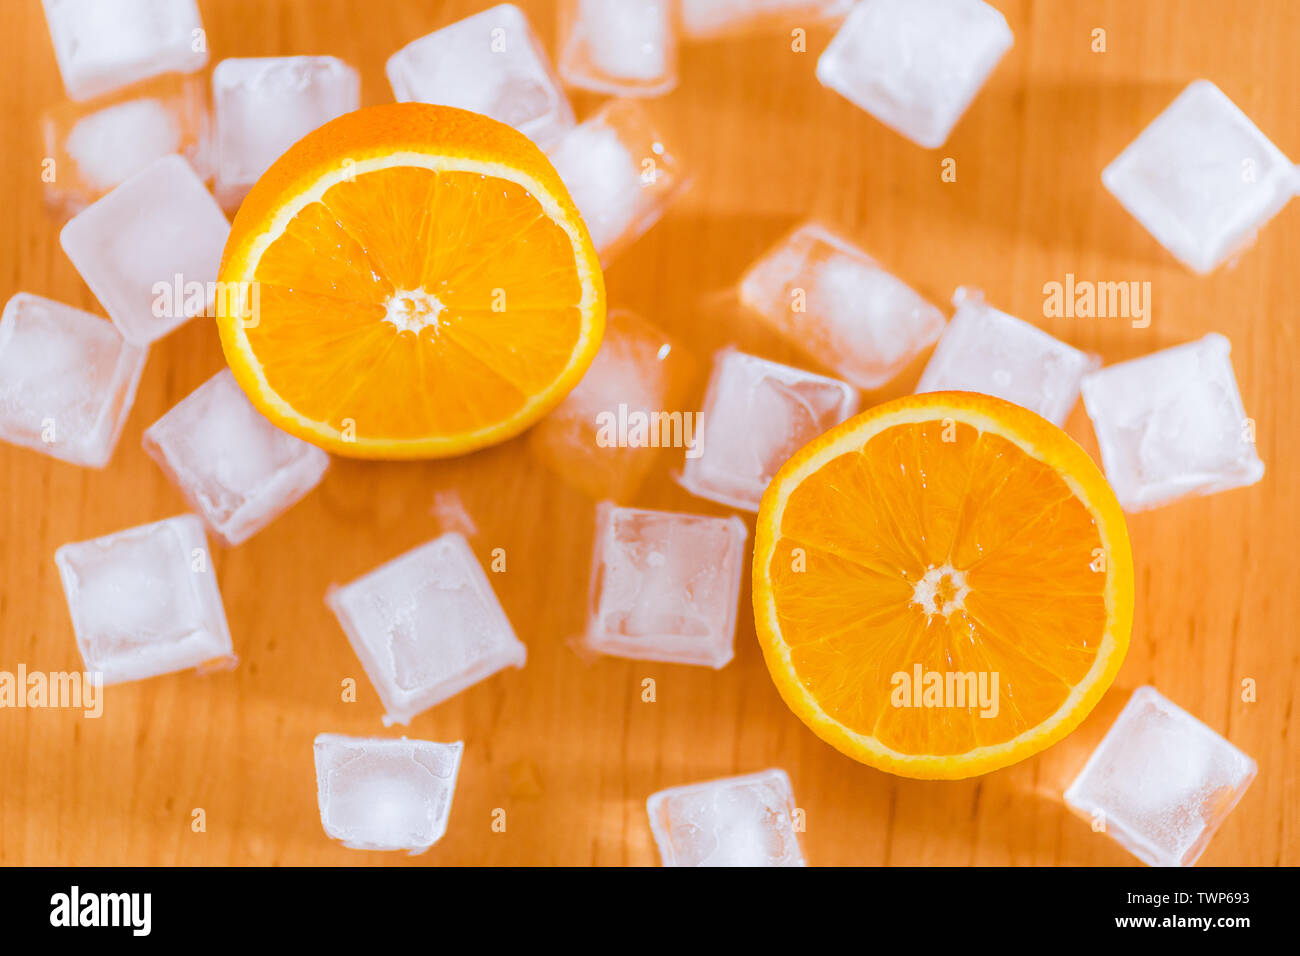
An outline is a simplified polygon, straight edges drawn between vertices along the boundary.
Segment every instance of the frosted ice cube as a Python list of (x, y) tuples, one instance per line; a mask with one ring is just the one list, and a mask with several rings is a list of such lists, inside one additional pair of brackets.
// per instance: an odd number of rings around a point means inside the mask
[(228, 58), (217, 64), (212, 73), (213, 99), (216, 127), (217, 157), (215, 190), (219, 201), (228, 208), (237, 204), (274, 161), (303, 136), (339, 116), (360, 108), (360, 79), (357, 70), (333, 56), (290, 56), (286, 57)]
[(1259, 482), (1265, 470), (1254, 445), (1253, 428), (1244, 409), (1229, 356), (1231, 345), (1225, 337), (1214, 333), (1198, 340), (1107, 367), (1082, 379), (1083, 402), (1096, 432), (1106, 476), (1123, 508), (1130, 511), (1146, 510), (1191, 494), (1207, 494)]
[(1202, 274), (1210, 271), (1254, 241), (1257, 231), (1283, 207), (1300, 185), (1295, 167), (1218, 87), (1204, 79), (1192, 82), (1102, 173), (1103, 184), (1161, 244), (1186, 266)]
[(557, 408), (529, 433), (530, 451), (566, 481), (594, 498), (623, 500), (635, 493), (664, 447), (687, 447), (697, 442), (696, 415), (683, 409), (686, 387), (693, 380), (696, 362), (673, 339), (649, 322), (627, 311), (611, 310), (598, 354), (582, 380)]
[(908, 139), (926, 148), (940, 148), (1002, 56), (1013, 46), (1013, 36), (1002, 13), (981, 0), (863, 0), (853, 9), (817, 63), (817, 79)]
[(75, 464), (102, 468), (108, 463), (130, 410), (147, 356), (147, 349), (127, 344), (113, 325), (101, 317), (34, 295), (19, 292), (9, 300), (0, 319), (0, 440), (31, 448)]
[(783, 30), (798, 26), (807, 27), (836, 22), (847, 14), (855, 0), (679, 0), (681, 30), (686, 37), (696, 40), (771, 30)]
[(208, 61), (206, 42), (196, 0), (43, 0), (46, 18), (65, 87), (72, 100), (83, 100), (110, 92), (146, 78), (169, 72), (191, 73), (202, 69)]
[(239, 545), (302, 498), (320, 482), (330, 462), (326, 452), (279, 429), (256, 410), (226, 368), (190, 394), (145, 431), (144, 446), (214, 533), (227, 545)]
[(182, 515), (94, 539), (60, 546), (55, 556), (70, 611), (77, 643), (87, 670), (102, 672), (104, 684), (143, 679), (189, 668), (216, 669), (234, 664), (230, 634), (201, 522), (193, 515)]
[(611, 261), (623, 248), (642, 235), (661, 217), (668, 205), (687, 184), (680, 162), (670, 153), (642, 107), (633, 100), (612, 99), (588, 119), (567, 133), (549, 156), (582, 215), (603, 264)]
[(524, 13), (513, 4), (499, 4), (413, 41), (387, 60), (386, 73), (398, 102), (415, 101), (452, 106), (484, 114), (520, 130), (545, 150), (575, 123), (572, 109), (541, 45)]
[(1030, 324), (987, 305), (978, 291), (959, 288), (952, 299), (957, 309), (923, 373), (916, 389), (917, 393), (950, 390), (972, 391), (990, 395), (1018, 404), (1062, 426), (1078, 398), (1082, 377), (1100, 366), (1099, 357), (1071, 347)]
[(698, 451), (688, 451), (679, 483), (691, 493), (738, 509), (757, 511), (763, 492), (782, 465), (798, 450), (815, 437), (854, 414), (859, 406), (858, 394), (846, 383), (729, 349), (718, 352), (704, 401)]
[(1158, 693), (1153, 687), (1145, 686), (1136, 690), (1078, 777), (1065, 792), (1066, 805), (1090, 822), (1104, 824), (1105, 832), (1141, 860), (1152, 866), (1192, 866), (1201, 855), (1218, 827), (1236, 805), (1256, 775), (1256, 763), (1220, 735)]
[(565, 0), (561, 10), (558, 70), (565, 82), (572, 86), (618, 95), (660, 95), (676, 86), (676, 37), (671, 0)]
[(589, 597), (589, 612), (584, 645), (597, 653), (629, 658), (722, 667), (733, 658), (734, 631), (747, 534), (746, 526), (736, 517), (725, 518), (621, 507), (606, 501), (598, 504)]
[[(219, 264), (230, 226), (201, 179), (181, 156), (171, 155), (157, 160), (72, 218), (62, 229), (60, 240), (65, 252), (125, 338), (134, 344), (147, 344), (174, 330), (202, 310), (210, 310)], [(202, 284), (203, 294), (195, 299), (189, 292), (193, 284)]]
[(55, 209), (71, 216), (159, 158), (172, 153), (183, 154), (203, 180), (211, 176), (211, 137), (205, 85), (200, 77), (169, 74), (115, 96), (86, 103), (65, 102), (41, 115), (46, 158), (53, 161), (52, 176), (43, 178), (48, 204)]
[(740, 283), (740, 298), (780, 334), (856, 386), (872, 390), (891, 380), (917, 355), (939, 338), (945, 324), (943, 313), (874, 261), (866, 252), (817, 223), (806, 223), (795, 229), (751, 267)]
[(411, 718), (508, 666), (523, 667), (527, 648), (517, 639), (483, 571), (462, 534), (447, 533), (392, 560), (344, 586), (331, 589), (326, 597), (386, 709), (385, 723), (409, 723)]
[(664, 867), (796, 867), (806, 865), (800, 848), (793, 820), (796, 809), (789, 777), (782, 769), (769, 769), (761, 772), (670, 788), (651, 795), (646, 804), (652, 830)]
[(323, 733), (314, 738), (314, 752), (321, 823), (328, 836), (355, 850), (407, 850), (413, 855), (425, 852), (445, 835), (463, 749), (463, 742), (443, 743), (414, 739), (363, 738)]

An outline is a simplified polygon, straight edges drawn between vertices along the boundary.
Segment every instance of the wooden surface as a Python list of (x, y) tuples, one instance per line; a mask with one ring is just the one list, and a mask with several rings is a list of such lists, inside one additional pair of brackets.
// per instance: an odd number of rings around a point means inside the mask
[[(799, 360), (734, 306), (728, 293), (746, 265), (799, 218), (816, 214), (841, 227), (934, 302), (945, 306), (957, 284), (983, 287), (991, 302), (1113, 362), (1216, 331), (1225, 334), (1268, 472), (1261, 484), (1131, 517), (1138, 599), (1131, 651), (1115, 686), (1081, 730), (1039, 757), (982, 778), (956, 783), (906, 781), (853, 763), (817, 740), (779, 701), (755, 644), (746, 573), (735, 661), (722, 671), (605, 659), (588, 666), (565, 643), (583, 622), (593, 505), (535, 463), (523, 438), (459, 461), (399, 464), (336, 460), (320, 489), (244, 546), (214, 556), (241, 667), (213, 678), (182, 674), (109, 688), (101, 720), (62, 710), (0, 710), (0, 864), (651, 864), (657, 861), (643, 807), (649, 793), (668, 786), (777, 765), (788, 770), (808, 823), (803, 846), (812, 864), (1133, 864), (1133, 858), (1066, 812), (1059, 797), (1132, 689), (1149, 681), (1258, 760), (1259, 776), (1204, 855), (1203, 864), (1300, 864), (1300, 666), (1297, 466), (1296, 263), (1300, 261), (1300, 202), (1283, 211), (1236, 267), (1198, 278), (1182, 268), (1103, 190), (1098, 173), (1192, 78), (1210, 77), (1293, 159), (1300, 158), (1300, 5), (1286, 0), (1162, 0), (1091, 2), (998, 0), (1016, 42), (943, 149), (916, 148), (816, 83), (813, 66), (829, 35), (815, 30), (803, 55), (782, 36), (685, 46), (678, 90), (650, 105), (696, 177), (692, 191), (607, 271), (610, 306), (631, 308), (677, 334), (703, 357), (728, 341), (780, 360)], [(466, 744), (447, 837), (422, 857), (347, 851), (324, 837), (316, 806), (311, 739), (320, 731), (382, 735), (381, 706), (322, 597), (331, 582), (342, 582), (435, 535), (434, 494), (458, 489), (479, 527), (475, 551), (506, 548), (507, 570), (492, 581), (530, 656), (526, 668), (496, 676), (413, 720), (409, 735)], [(184, 501), (140, 447), (142, 429), (224, 364), (212, 323), (197, 319), (153, 348), (133, 412), (110, 468), (96, 473), (0, 444), (0, 671), (81, 668), (53, 558), (56, 546), (179, 513)], [(63, 95), (38, 0), (1, 3), (0, 298), (24, 289), (99, 311), (57, 243), (58, 224), (42, 211), (37, 112)], [(225, 56), (334, 53), (360, 66), (365, 104), (390, 99), (382, 64), (403, 43), (488, 4), (395, 0), (199, 0), (215, 62)], [(1151, 281), (1155, 311), (1149, 329), (1133, 329), (1127, 319), (1043, 319), (1043, 285), (1068, 273), (1087, 279)], [(722, 514), (671, 484), (668, 453), (637, 503)], [(549, 45), (555, 30), (551, 3), (523, 3)], [(1068, 428), (1095, 456), (1096, 443), (1080, 407)], [(920, 365), (866, 401), (909, 392)], [(340, 681), (358, 680), (359, 701), (341, 702)], [(940, 181), (942, 158), (957, 160), (957, 183)], [(1107, 30), (1107, 53), (1089, 51), (1094, 28)], [(656, 679), (657, 701), (641, 702), (641, 681)], [(1242, 681), (1257, 682), (1257, 702), (1241, 701)], [(195, 807), (206, 811), (206, 831), (192, 832)], [(505, 809), (505, 833), (492, 830), (494, 809)], [(600, 100), (574, 96), (581, 117)]]

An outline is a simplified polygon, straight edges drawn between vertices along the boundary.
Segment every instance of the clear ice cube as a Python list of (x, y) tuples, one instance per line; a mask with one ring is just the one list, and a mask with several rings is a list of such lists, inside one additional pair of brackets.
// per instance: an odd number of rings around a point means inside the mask
[(1066, 805), (1095, 826), (1104, 826), (1104, 831), (1141, 860), (1152, 866), (1192, 866), (1202, 854), (1217, 828), (1236, 805), (1256, 775), (1256, 763), (1213, 730), (1159, 694), (1153, 687), (1145, 686), (1136, 690), (1078, 777), (1065, 792)]
[(43, 178), (48, 204), (58, 212), (73, 215), (156, 160), (171, 153), (183, 154), (204, 181), (211, 176), (211, 136), (205, 84), (201, 77), (169, 74), (110, 97), (86, 103), (66, 102), (44, 112), (40, 118), (46, 156), (53, 162), (53, 176)]
[(604, 93), (629, 96), (651, 96), (666, 93), (676, 85), (676, 37), (671, 0), (564, 0), (561, 10), (558, 68), (561, 76), (569, 85)]
[(207, 65), (207, 47), (196, 0), (43, 0), (45, 14), (59, 67), (68, 96), (79, 101), (105, 94), (147, 78), (169, 72), (193, 73)]
[(387, 711), (384, 723), (408, 724), (411, 718), (508, 666), (523, 667), (527, 648), (518, 640), (474, 554), (461, 534), (450, 532), (412, 550), (342, 587), (331, 588), (326, 599), (339, 621)]
[(653, 835), (665, 867), (768, 867), (805, 866), (794, 823), (795, 805), (790, 779), (784, 770), (770, 769), (761, 772), (670, 788), (651, 795), (646, 804)]
[(229, 630), (201, 521), (191, 515), (182, 515), (94, 539), (60, 546), (55, 556), (70, 611), (77, 643), (88, 671), (102, 673), (105, 684), (143, 679), (189, 668), (218, 669), (233, 664), (234, 658)]
[(586, 374), (565, 400), (530, 432), (529, 446), (535, 456), (570, 484), (594, 498), (627, 499), (634, 494), (665, 447), (685, 447), (698, 441), (695, 416), (683, 408), (687, 388), (695, 374), (696, 362), (678, 343), (651, 323), (625, 310), (610, 311), (599, 352)]
[(1300, 186), (1300, 178), (1291, 162), (1217, 86), (1205, 79), (1192, 82), (1102, 173), (1103, 184), (1164, 247), (1191, 270), (1206, 274), (1253, 242), (1258, 230), (1282, 208)]
[(854, 0), (679, 0), (679, 16), (681, 29), (685, 37), (694, 40), (712, 39), (716, 37), (821, 25), (840, 21), (853, 6)]
[[(195, 171), (180, 156), (170, 155), (157, 160), (72, 218), (63, 228), (60, 239), (63, 249), (125, 338), (134, 344), (148, 344), (172, 331), (195, 315), (211, 309), (218, 268), (230, 227), (221, 210)], [(202, 289), (201, 295), (191, 295), (191, 289)]]
[(987, 305), (978, 291), (959, 288), (952, 299), (957, 310), (941, 338), (917, 385), (917, 393), (951, 390), (971, 391), (991, 395), (1023, 406), (1062, 427), (1079, 396), (1081, 378), (1101, 365), (1098, 356), (1075, 349), (1030, 324)]
[(859, 403), (858, 395), (847, 383), (727, 348), (717, 354), (702, 408), (700, 442), (696, 455), (688, 451), (679, 483), (694, 495), (740, 509), (757, 512), (763, 492), (780, 467), (807, 442), (856, 413)]
[(818, 80), (908, 139), (927, 149), (941, 147), (996, 65), (1013, 44), (1013, 35), (1001, 13), (982, 0), (863, 0), (855, 6), (817, 63), (816, 73)]
[(462, 108), (487, 115), (516, 128), (546, 150), (575, 122), (572, 109), (541, 45), (524, 13), (514, 4), (499, 4), (413, 41), (388, 59), (386, 73), (398, 102), (416, 101)]
[(270, 165), (303, 136), (339, 116), (360, 108), (360, 79), (357, 70), (334, 56), (290, 56), (284, 57), (232, 58), (223, 60), (213, 69), (212, 80), (216, 132), (217, 154), (215, 191), (219, 202), (228, 208), (239, 203)]
[(127, 344), (112, 323), (100, 317), (36, 295), (18, 293), (9, 300), (0, 319), (0, 439), (79, 465), (103, 468), (108, 463), (130, 410), (147, 357), (147, 349)]
[(1207, 494), (1259, 482), (1265, 470), (1255, 448), (1253, 426), (1244, 409), (1229, 355), (1232, 345), (1220, 334), (1210, 334), (1198, 340), (1107, 367), (1085, 377), (1082, 382), (1084, 404), (1096, 432), (1106, 476), (1122, 506), (1129, 511), (1146, 510), (1192, 494)]
[(688, 184), (681, 164), (668, 149), (643, 108), (634, 100), (614, 99), (566, 135), (548, 155), (583, 217), (602, 262), (607, 265), (625, 247), (646, 232), (663, 214), (669, 204)]
[(805, 223), (791, 232), (749, 269), (740, 283), (740, 299), (788, 340), (859, 388), (874, 389), (886, 384), (943, 332), (944, 314), (843, 237), (816, 223)]
[(412, 856), (423, 853), (445, 835), (463, 749), (463, 742), (443, 743), (415, 739), (365, 738), (323, 733), (314, 738), (314, 752), (321, 823), (328, 836), (355, 850), (408, 850)]
[(724, 518), (622, 507), (604, 501), (597, 506), (587, 628), (583, 644), (590, 651), (619, 657), (720, 667), (731, 661), (741, 577), (746, 557), (747, 528), (737, 517)]
[(328, 453), (277, 428), (254, 407), (226, 368), (190, 394), (145, 431), (143, 445), (217, 537), (230, 546), (242, 543), (302, 498), (320, 482), (329, 464)]

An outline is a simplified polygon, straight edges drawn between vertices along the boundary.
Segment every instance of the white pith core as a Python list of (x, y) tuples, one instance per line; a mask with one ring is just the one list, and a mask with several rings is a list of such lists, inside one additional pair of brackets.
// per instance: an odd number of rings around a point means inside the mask
[(969, 592), (965, 572), (956, 570), (947, 564), (937, 567), (930, 567), (922, 578), (914, 587), (913, 602), (929, 615), (941, 615), (946, 618), (954, 611), (964, 608), (964, 598)]
[(445, 308), (437, 298), (421, 288), (414, 290), (395, 290), (386, 303), (386, 312), (384, 320), (395, 326), (399, 332), (408, 331), (418, 334), (425, 328), (437, 325), (439, 317)]

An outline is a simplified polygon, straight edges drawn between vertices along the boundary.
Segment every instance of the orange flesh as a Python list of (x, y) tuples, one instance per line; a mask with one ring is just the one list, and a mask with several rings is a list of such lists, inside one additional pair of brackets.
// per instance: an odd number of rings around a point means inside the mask
[[(571, 361), (582, 337), (581, 287), (571, 239), (529, 192), (514, 182), (477, 173), (404, 166), (376, 170), (336, 184), (302, 210), (260, 258), (254, 277), (260, 286), (262, 321), (246, 330), (247, 340), (271, 389), (303, 416), (344, 430), (350, 418), (357, 435), (401, 440), (473, 431), (510, 418), (536, 393), (550, 386)], [(385, 317), (395, 314), (406, 323), (404, 330)]]
[[(780, 631), (797, 677), (832, 719), (902, 754), (954, 755), (1010, 740), (1052, 716), (1093, 665), (1107, 626), (1104, 567), (1094, 570), (1102, 539), (1093, 516), (1056, 471), (1002, 437), (961, 424), (933, 421), (892, 426), (875, 435), (859, 453), (843, 454), (803, 480), (787, 499), (769, 568)], [(912, 677), (916, 663), (926, 672), (997, 672), (999, 711), (995, 717), (975, 718), (978, 708), (892, 707), (893, 675), (902, 670)], [(916, 587), (929, 572), (936, 586), (928, 600)], [(803, 549), (807, 567), (800, 571), (795, 548)]]

